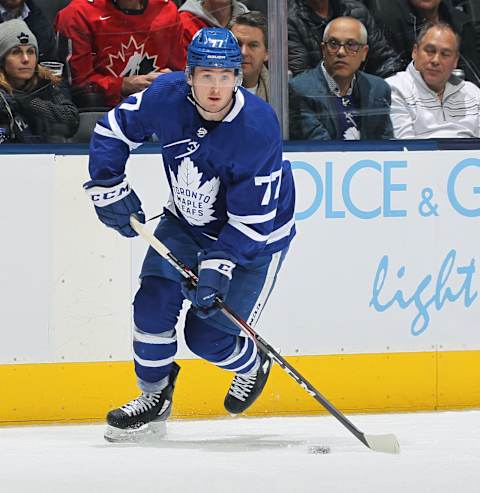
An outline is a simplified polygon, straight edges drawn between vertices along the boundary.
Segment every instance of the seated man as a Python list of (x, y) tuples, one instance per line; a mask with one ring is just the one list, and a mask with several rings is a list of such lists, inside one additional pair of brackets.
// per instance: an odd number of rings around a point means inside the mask
[(394, 74), (401, 69), (400, 57), (394, 53), (384, 37), (382, 32), (365, 6), (359, 0), (288, 0), (288, 66), (293, 75), (297, 75), (307, 69), (316, 67), (323, 55), (319, 49), (323, 38), (325, 27), (331, 19), (342, 17), (352, 17), (360, 20), (365, 27), (368, 35), (369, 55), (365, 62), (364, 71), (384, 78)]
[(38, 43), (39, 50), (38, 57), (39, 62), (56, 60), (56, 46), (55, 33), (53, 27), (37, 5), (31, 0), (0, 0), (0, 23), (14, 19), (24, 20), (27, 25), (35, 36)]
[(411, 61), (411, 56), (416, 37), (427, 22), (435, 23), (442, 22), (448, 23), (462, 38), (459, 65), (465, 72), (466, 79), (480, 86), (480, 39), (480, 2), (473, 0), (463, 3), (462, 9), (452, 0), (376, 0), (372, 2), (371, 11), (380, 26), (384, 27), (385, 36), (395, 52), (401, 55), (403, 71)]
[(179, 9), (180, 16), (184, 29), (184, 46), (187, 47), (197, 31), (204, 27), (225, 27), (236, 17), (249, 11), (249, 10), (244, 4), (237, 0), (187, 0)]
[(268, 42), (267, 21), (264, 15), (260, 12), (253, 11), (236, 17), (233, 21), (230, 28), (238, 41), (242, 52), (242, 67), (243, 79), (242, 86), (250, 92), (268, 102), (269, 82), (269, 75), (268, 70), (265, 64), (268, 59)]
[(457, 65), (459, 54), (460, 39), (448, 24), (441, 23), (437, 24), (427, 24), (420, 33), (414, 46), (412, 54), (413, 60), (405, 70), (386, 80), (392, 88), (392, 103), (391, 114), (395, 137), (403, 139), (448, 138), (480, 137), (480, 89), (472, 83), (463, 81), (450, 75)]
[(86, 87), (93, 92), (97, 86), (104, 92), (106, 106), (113, 106), (120, 102), (121, 98), (146, 89), (159, 74), (166, 71), (183, 69), (185, 65), (185, 51), (182, 45), (183, 30), (175, 4), (171, 1), (159, 0), (96, 0), (92, 2), (85, 0), (73, 0), (70, 4), (57, 14), (56, 27), (61, 35), (71, 40), (72, 50), (70, 65), (72, 76), (72, 86)]
[(392, 137), (392, 127), (389, 115), (390, 109), (390, 88), (383, 79), (360, 71), (359, 67), (366, 57), (368, 50), (366, 29), (359, 20), (349, 17), (339, 17), (329, 23), (324, 32), (322, 47), (324, 60), (313, 69), (308, 70), (293, 78), (290, 83), (290, 139), (332, 140), (387, 139)]

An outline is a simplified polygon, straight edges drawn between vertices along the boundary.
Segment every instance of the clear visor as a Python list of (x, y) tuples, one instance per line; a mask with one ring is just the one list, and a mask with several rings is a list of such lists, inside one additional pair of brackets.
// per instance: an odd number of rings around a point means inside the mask
[(236, 84), (236, 75), (233, 69), (197, 69), (193, 73), (192, 81), (195, 86), (210, 87), (231, 87), (233, 88)]

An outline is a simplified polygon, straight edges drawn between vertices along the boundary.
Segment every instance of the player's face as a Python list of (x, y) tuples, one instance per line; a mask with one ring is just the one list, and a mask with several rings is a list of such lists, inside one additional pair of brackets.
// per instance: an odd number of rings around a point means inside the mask
[(215, 120), (221, 120), (227, 114), (230, 109), (230, 104), (233, 100), (233, 91), (235, 84), (235, 75), (233, 69), (211, 68), (196, 67), (192, 76), (189, 82), (193, 87), (196, 99), (201, 107), (209, 113), (202, 114), (206, 119)]
[(322, 43), (322, 49), (325, 67), (330, 76), (335, 79), (350, 79), (365, 60), (368, 52), (368, 46), (361, 43), (361, 27), (355, 20), (346, 18), (333, 21), (328, 32), (328, 39)]
[(268, 52), (265, 45), (263, 33), (260, 28), (245, 25), (235, 24), (231, 29), (238, 41), (242, 52), (242, 67), (244, 87), (253, 87), (257, 85), (261, 70), (264, 64), (268, 59)]
[(24, 45), (20, 46), (16, 46), (9, 51), (5, 57), (4, 67), (7, 78), (15, 88), (20, 88), (29, 80), (33, 77), (37, 62), (37, 58), (35, 48), (31, 45)]
[(442, 91), (451, 75), (452, 70), (456, 67), (458, 60), (458, 51), (457, 40), (454, 34), (451, 30), (432, 27), (421, 40), (419, 46), (415, 45), (412, 53), (412, 57), (414, 61), (415, 68), (419, 71), (428, 87), (437, 92)]

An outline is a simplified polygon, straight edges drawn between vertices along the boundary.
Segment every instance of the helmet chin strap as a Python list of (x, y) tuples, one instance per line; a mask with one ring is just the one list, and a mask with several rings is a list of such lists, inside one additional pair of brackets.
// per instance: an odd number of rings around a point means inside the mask
[(217, 114), (221, 112), (228, 107), (233, 99), (234, 94), (235, 96), (236, 90), (237, 88), (233, 89), (232, 94), (232, 99), (226, 103), (223, 107), (216, 111), (210, 111), (205, 108), (201, 105), (196, 97), (193, 85), (191, 87), (192, 96), (195, 103), (198, 106), (204, 111), (207, 113), (213, 114)]

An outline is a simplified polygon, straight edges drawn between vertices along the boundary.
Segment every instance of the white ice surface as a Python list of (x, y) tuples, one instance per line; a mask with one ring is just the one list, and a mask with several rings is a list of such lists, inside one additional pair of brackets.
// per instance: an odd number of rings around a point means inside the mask
[[(399, 456), (371, 452), (332, 417), (245, 418), (193, 421), (172, 421), (168, 423), (168, 435), (156, 444), (147, 446), (110, 444), (103, 441), (103, 425), (77, 425), (0, 428), (0, 493), (118, 493), (183, 492), (236, 493), (270, 492), (415, 493), (480, 493), (480, 411), (350, 416), (351, 421), (366, 434), (395, 433), (403, 450)], [(310, 445), (329, 445), (331, 454), (308, 454)]]

